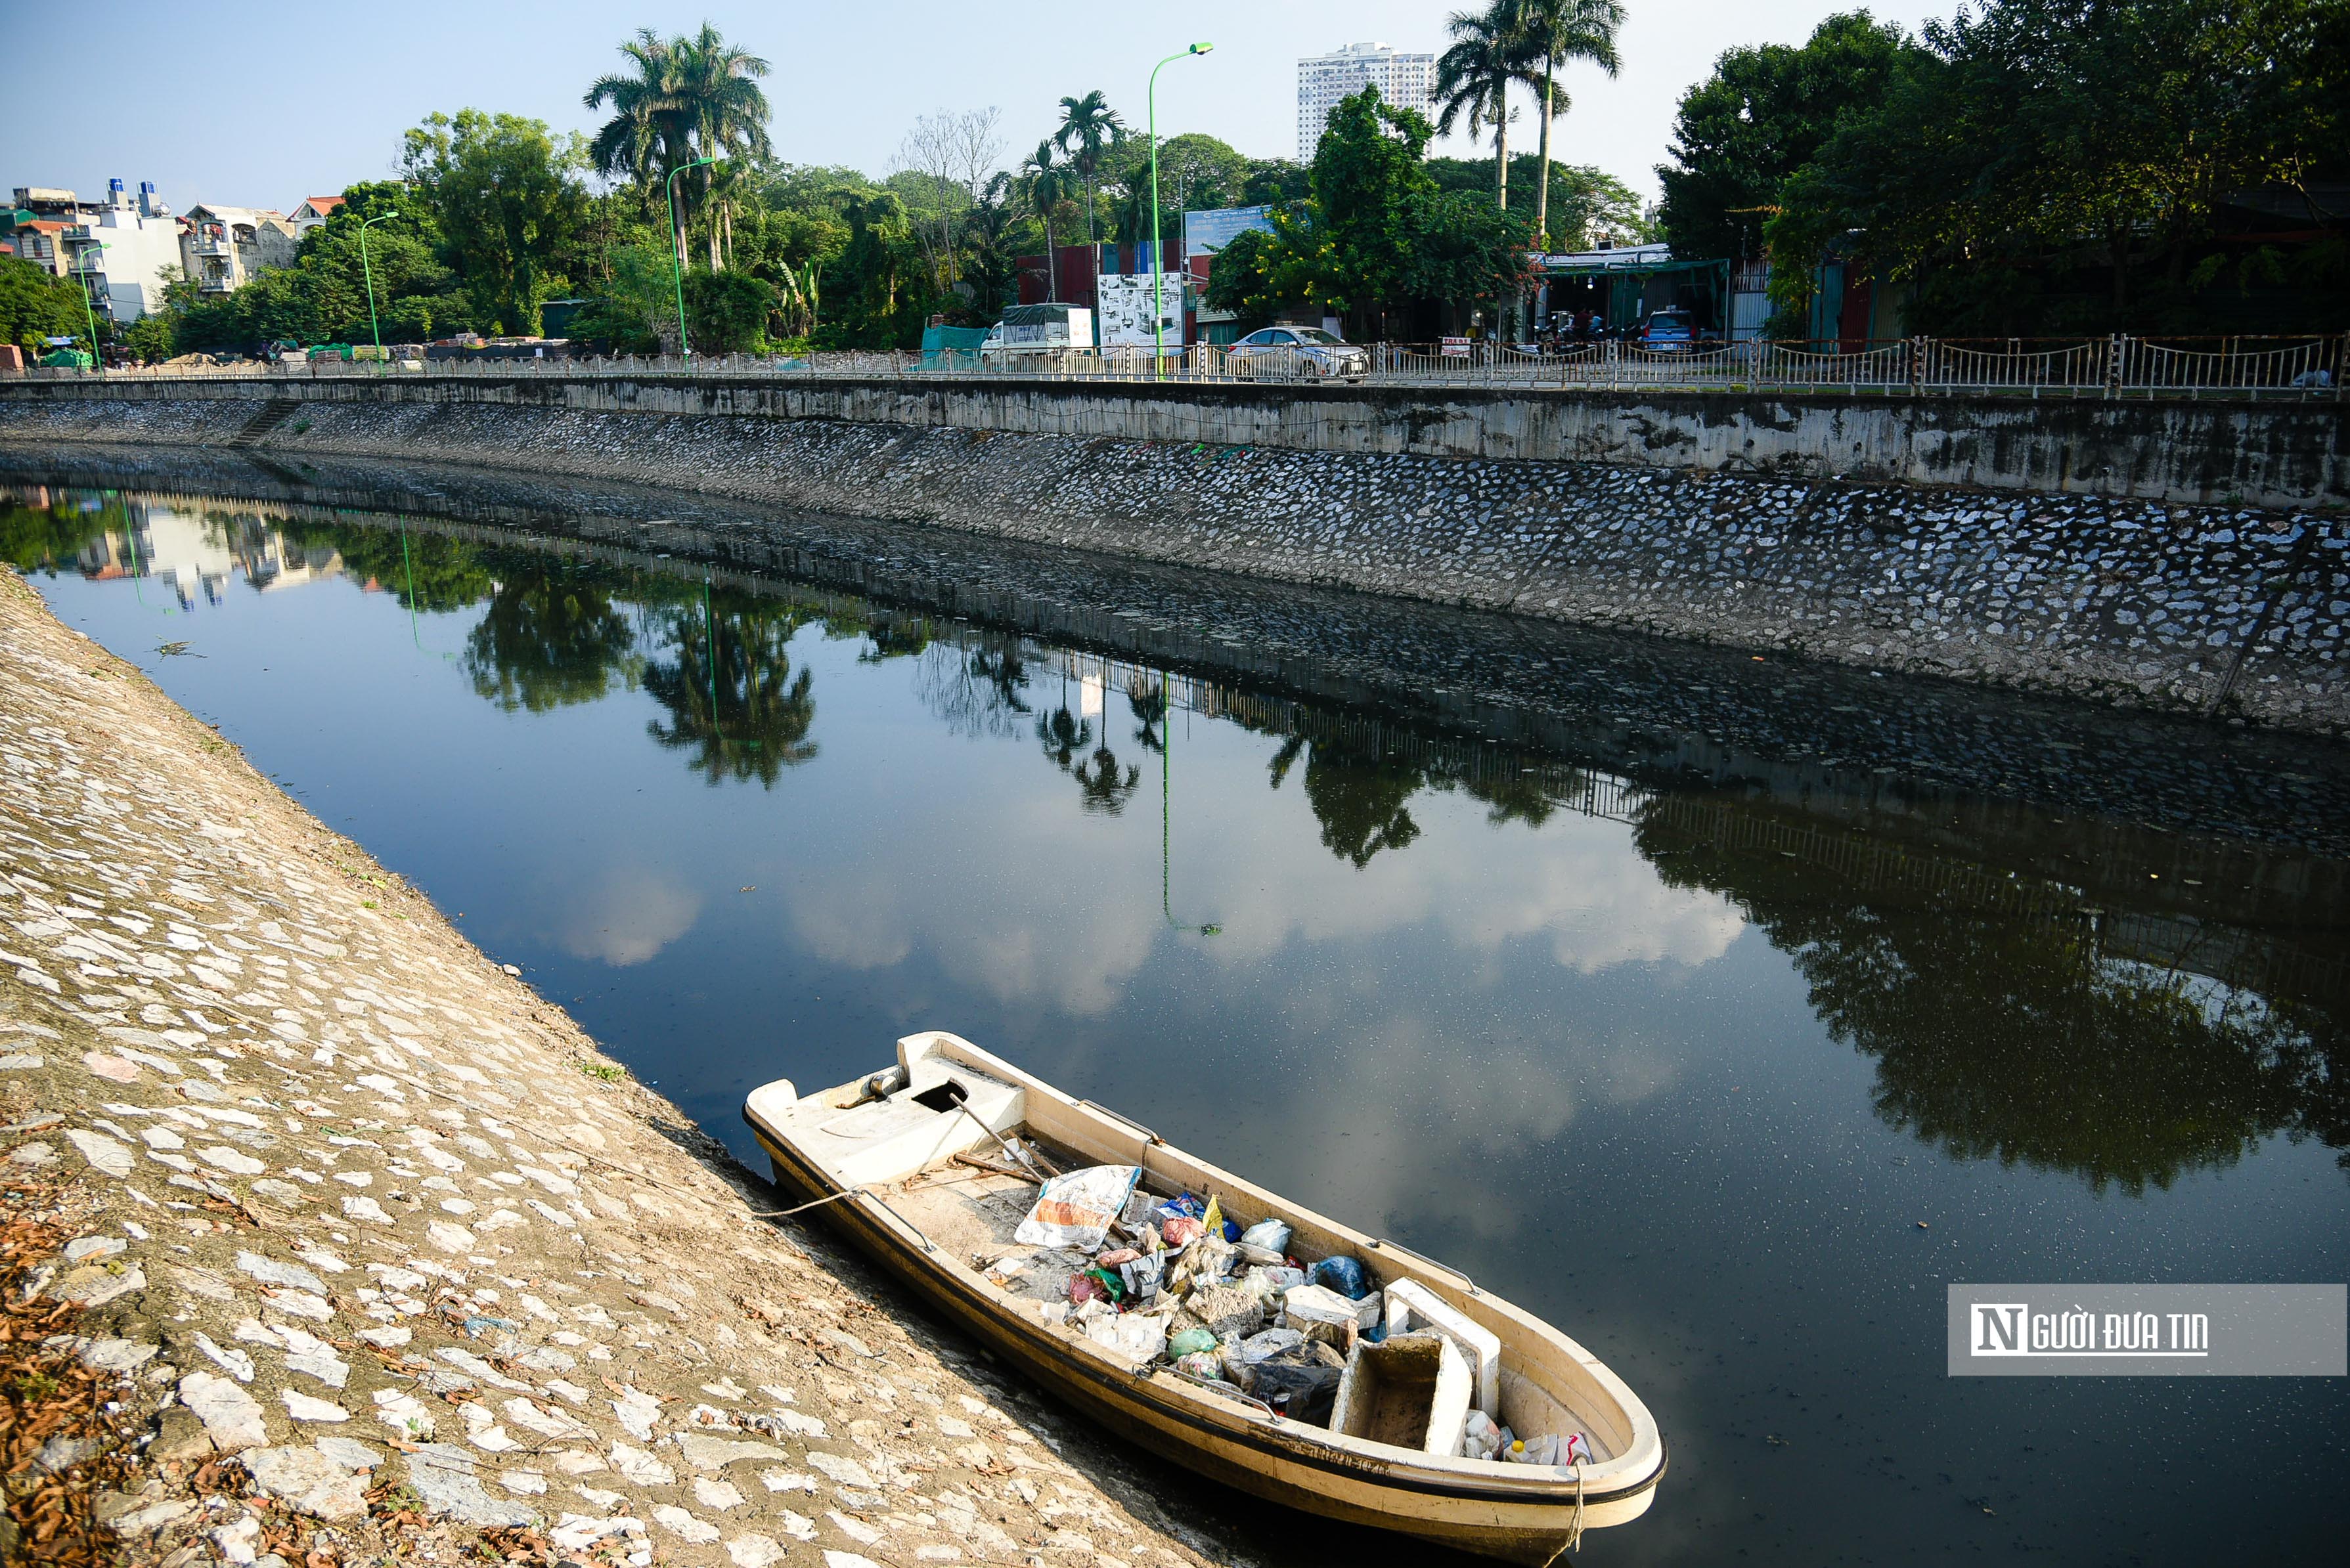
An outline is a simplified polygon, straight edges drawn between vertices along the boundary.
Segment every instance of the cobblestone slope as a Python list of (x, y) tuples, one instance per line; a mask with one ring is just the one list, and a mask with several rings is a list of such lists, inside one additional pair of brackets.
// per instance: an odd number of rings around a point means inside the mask
[[(598, 412), (480, 404), (347, 401), (308, 403), (252, 449), (290, 472), (309, 456), (403, 458), (648, 483), (1304, 583), (1356, 589), (2173, 711), (2238, 713), (2251, 722), (2319, 732), (2350, 733), (2350, 524), (2340, 514), (1803, 480), (1583, 462), (1509, 462), (1020, 434), (812, 419)], [(63, 442), (237, 445), (258, 404), (232, 399), (80, 400), (0, 400), (0, 444), (28, 458)]]
[[(6, 1484), (29, 1520), (37, 1490), (63, 1476), (119, 1562), (372, 1563), (394, 1547), (421, 1560), (733, 1563), (1197, 1563), (1212, 1546), (1178, 1524), (1098, 1438), (991, 1372), (817, 1241), (748, 1216), (773, 1202), (660, 1098), (629, 1082), (563, 1014), (485, 960), (420, 898), (293, 805), (130, 668), (57, 624), (23, 582), (0, 574), (0, 1225), (64, 1240), (52, 1252), (7, 1251), (12, 1306), (49, 1324), (18, 1383), (78, 1363), (109, 1399), (83, 1428), (59, 1428)], [(81, 1561), (11, 1519), (0, 1558)]]

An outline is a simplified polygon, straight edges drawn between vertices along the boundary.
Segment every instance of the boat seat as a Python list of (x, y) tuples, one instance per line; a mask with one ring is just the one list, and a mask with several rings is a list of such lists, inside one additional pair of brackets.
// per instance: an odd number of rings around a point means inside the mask
[[(764, 1119), (851, 1186), (878, 1185), (905, 1178), (931, 1164), (987, 1141), (980, 1123), (991, 1131), (1008, 1134), (1025, 1120), (1025, 1090), (951, 1060), (927, 1054), (899, 1070), (908, 1081), (883, 1097), (844, 1106), (821, 1095), (795, 1100), (787, 1106), (754, 1105)], [(959, 1098), (972, 1114), (965, 1116), (956, 1108)]]

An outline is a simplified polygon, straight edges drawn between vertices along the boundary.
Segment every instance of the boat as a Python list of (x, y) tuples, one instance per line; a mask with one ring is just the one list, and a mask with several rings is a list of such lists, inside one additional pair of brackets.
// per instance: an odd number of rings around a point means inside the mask
[[(789, 1202), (822, 1217), (993, 1353), (1101, 1426), (1186, 1469), (1275, 1503), (1515, 1563), (1551, 1564), (1591, 1529), (1624, 1524), (1647, 1511), (1668, 1463), (1665, 1445), (1650, 1412), (1617, 1375), (1568, 1335), (1442, 1264), (1326, 1218), (1180, 1150), (1132, 1118), (1065, 1093), (955, 1034), (930, 1031), (899, 1039), (896, 1067), (805, 1096), (782, 1079), (751, 1092), (743, 1114)], [(1347, 1255), (1361, 1261), (1376, 1294), (1409, 1282), (1420, 1302), (1431, 1297), (1499, 1342), (1496, 1420), (1520, 1433), (1582, 1433), (1590, 1456), (1568, 1466), (1459, 1457), (1291, 1418), (1227, 1381), (1200, 1378), (1090, 1336), (1068, 1313), (1064, 1253), (1018, 1244), (1014, 1234), (1038, 1196), (1038, 1172), (1094, 1166), (1140, 1167), (1139, 1189), (1165, 1199), (1214, 1196), (1223, 1216), (1245, 1225), (1272, 1217), (1293, 1228), (1287, 1251), (1302, 1262)]]

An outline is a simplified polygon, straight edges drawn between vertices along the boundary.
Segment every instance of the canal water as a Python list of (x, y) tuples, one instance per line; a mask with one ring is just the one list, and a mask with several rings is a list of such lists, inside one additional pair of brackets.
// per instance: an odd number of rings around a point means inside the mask
[[(1409, 717), (1414, 692), (1349, 705), (1120, 651), (671, 559), (376, 515), (191, 497), (22, 490), (0, 506), (0, 540), (65, 619), (142, 669), (329, 825), (355, 837), (748, 1161), (741, 1098), (771, 1077), (827, 1086), (882, 1065), (900, 1033), (946, 1027), (1323, 1211), (1455, 1264), (1582, 1338), (1650, 1404), (1672, 1462), (1649, 1516), (1589, 1539), (1585, 1563), (1854, 1563), (2030, 1552), (2057, 1563), (2339, 1560), (2350, 1394), (2341, 1380), (1947, 1377), (1945, 1287), (1963, 1282), (2338, 1282), (2350, 1275), (2350, 1012), (2341, 819), (2298, 822), (2263, 790), (2341, 784), (2343, 753), (2316, 744), (2250, 768), (2239, 736), (2176, 724), (2125, 741), (2048, 742), (2054, 795), (1804, 769), (1800, 741), (1749, 767), (1658, 768), (1660, 752), (1708, 756), (1706, 736), (1627, 735), (1620, 763)], [(1324, 1529), (1188, 1482), (1175, 1493), (1234, 1549), (1274, 1563), (1426, 1561), (1374, 1536)], [(2113, 774), (2126, 743), (2176, 765), (2137, 816)], [(1969, 695), (1984, 737), (2023, 732), (1997, 698)], [(1950, 697), (1892, 681), (1873, 689), (1895, 708)], [(2065, 774), (2104, 792), (2095, 813), (2061, 804)], [(1674, 711), (1688, 681), (1610, 699)]]

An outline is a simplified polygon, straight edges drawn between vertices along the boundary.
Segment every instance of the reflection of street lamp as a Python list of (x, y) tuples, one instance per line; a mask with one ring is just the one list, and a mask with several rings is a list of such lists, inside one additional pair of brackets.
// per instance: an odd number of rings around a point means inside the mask
[(1153, 67), (1147, 91), (1147, 108), (1150, 145), (1151, 223), (1153, 244), (1152, 256), (1154, 282), (1154, 377), (1163, 378), (1162, 343), (1164, 314), (1163, 300), (1164, 258), (1160, 236), (1159, 206), (1158, 182), (1158, 150), (1155, 128), (1155, 84), (1157, 73), (1165, 64), (1191, 56), (1202, 55), (1212, 50), (1212, 43), (1195, 43), (1183, 53), (1165, 58)]
[(693, 168), (713, 163), (716, 160), (705, 157), (672, 170), (668, 177), (667, 185), (673, 245), (673, 276), (675, 283), (681, 350), (684, 358), (690, 361), (691, 350), (686, 326), (681, 281), (681, 270), (683, 248), (682, 234), (678, 222), (674, 182), (678, 175)]
[(375, 347), (380, 352), (382, 348), (371, 276), (371, 266), (369, 259), (367, 229), (376, 223), (399, 216), (397, 209), (364, 221), (361, 225), (360, 239), (362, 253), (363, 272), (366, 281), (370, 310), (370, 327)]

